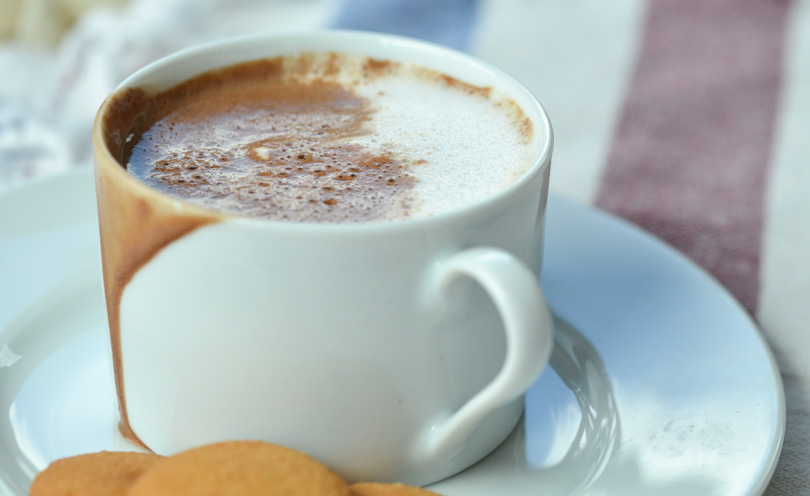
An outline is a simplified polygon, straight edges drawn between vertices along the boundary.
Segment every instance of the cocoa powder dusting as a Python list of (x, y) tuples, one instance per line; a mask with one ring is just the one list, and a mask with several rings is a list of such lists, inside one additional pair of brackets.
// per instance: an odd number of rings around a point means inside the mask
[(462, 81), (450, 76), (442, 74), (438, 74), (438, 76), (447, 86), (459, 89), (468, 93), (468, 94), (480, 96), (484, 98), (488, 98), (492, 91), (492, 87), (480, 87)]

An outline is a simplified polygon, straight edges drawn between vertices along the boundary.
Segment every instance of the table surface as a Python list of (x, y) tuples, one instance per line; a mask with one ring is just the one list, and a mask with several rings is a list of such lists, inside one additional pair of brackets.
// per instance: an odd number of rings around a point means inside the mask
[(625, 0), (617, 2), (550, 0), (396, 0), (383, 3), (371, 0), (231, 0), (133, 0), (117, 9), (97, 8), (86, 11), (72, 28), (52, 10), (42, 13), (31, 0), (7, 0), (11, 12), (0, 32), (17, 33), (17, 38), (0, 43), (0, 162), (0, 193), (38, 178), (90, 166), (90, 129), (96, 109), (109, 91), (128, 74), (152, 60), (186, 46), (239, 34), (317, 28), (342, 28), (389, 32), (424, 39), (471, 53), (514, 76), (536, 94), (550, 114), (556, 134), (551, 189), (561, 195), (617, 214), (664, 240), (710, 272), (731, 291), (757, 321), (780, 366), (787, 399), (787, 430), (781, 459), (766, 494), (780, 496), (810, 493), (810, 335), (805, 329), (810, 316), (810, 226), (810, 197), (802, 189), (810, 180), (810, 138), (810, 0), (786, 2), (749, 0)]

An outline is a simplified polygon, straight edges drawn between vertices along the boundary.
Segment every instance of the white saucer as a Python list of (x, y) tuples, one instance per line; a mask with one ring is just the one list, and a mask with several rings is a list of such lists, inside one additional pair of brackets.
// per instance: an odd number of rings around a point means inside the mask
[[(756, 327), (737, 303), (716, 282), (676, 252), (641, 231), (606, 214), (553, 197), (550, 202), (543, 284), (554, 312), (559, 315), (557, 345), (551, 366), (528, 394), (525, 421), (500, 448), (477, 465), (430, 488), (448, 496), (611, 494), (624, 495), (761, 495), (776, 465), (784, 431), (784, 398), (777, 368)], [(43, 182), (0, 198), (0, 494), (25, 495), (34, 475), (55, 458), (91, 451), (129, 448), (116, 432), (114, 395), (107, 352), (107, 333), (101, 285), (93, 180), (87, 171)]]

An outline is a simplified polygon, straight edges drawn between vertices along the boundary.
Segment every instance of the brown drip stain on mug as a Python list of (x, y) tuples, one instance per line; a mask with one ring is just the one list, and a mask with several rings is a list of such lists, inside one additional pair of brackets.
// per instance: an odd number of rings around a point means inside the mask
[[(119, 162), (139, 108), (148, 100), (146, 92), (139, 90), (130, 90), (112, 97), (102, 106), (100, 127), (103, 143), (96, 139), (96, 190), (98, 199), (103, 276), (111, 343), (114, 376), (120, 415), (119, 430), (126, 439), (143, 448), (151, 451), (132, 429), (128, 417), (124, 384), (121, 348), (120, 319), (120, 305), (123, 292), (135, 273), (167, 245), (201, 226), (220, 220), (223, 216), (215, 212), (195, 211), (175, 208), (172, 201), (160, 198), (159, 194), (134, 182), (133, 178), (121, 177), (127, 173)], [(115, 161), (100, 151), (99, 147), (106, 147), (112, 154)]]
[(99, 171), (96, 176), (100, 223), (104, 226), (100, 231), (104, 285), (110, 334), (115, 382), (120, 414), (119, 430), (125, 438), (144, 448), (149, 449), (132, 430), (128, 418), (124, 388), (121, 352), (120, 315), (120, 305), (123, 292), (135, 273), (164, 247), (199, 227), (218, 220), (215, 215), (179, 215), (151, 202), (147, 198), (129, 196), (120, 182), (113, 179), (105, 172)]

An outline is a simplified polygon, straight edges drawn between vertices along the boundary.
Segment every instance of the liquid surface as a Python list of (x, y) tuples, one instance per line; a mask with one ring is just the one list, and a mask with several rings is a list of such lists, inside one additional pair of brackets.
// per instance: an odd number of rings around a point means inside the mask
[(333, 54), (307, 55), (250, 62), (199, 76), (175, 88), (148, 98), (146, 107), (127, 139), (123, 157), (129, 171), (146, 183), (173, 196), (210, 209), (238, 215), (304, 222), (360, 222), (429, 216), (479, 201), (506, 187), (531, 167), (537, 148), (531, 123), (514, 103), (496, 95), (491, 88), (478, 88), (418, 66)]

